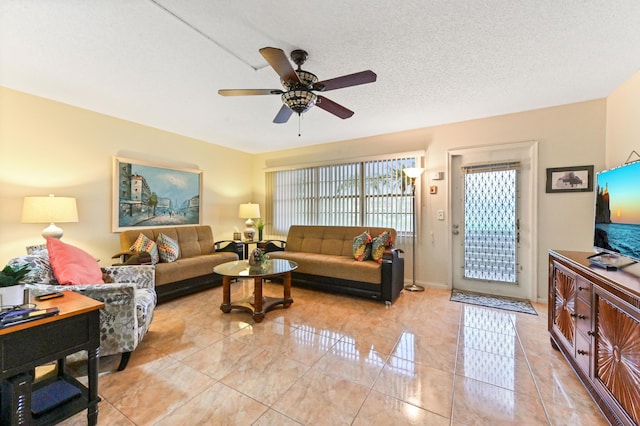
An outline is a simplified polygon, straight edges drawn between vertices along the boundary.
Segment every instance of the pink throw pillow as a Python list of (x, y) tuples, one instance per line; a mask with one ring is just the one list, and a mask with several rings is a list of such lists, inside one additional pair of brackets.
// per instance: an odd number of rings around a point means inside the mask
[(47, 247), (50, 263), (56, 280), (62, 285), (87, 284), (103, 284), (102, 272), (96, 259), (88, 253), (76, 247), (64, 243), (57, 239), (49, 237), (47, 240)]

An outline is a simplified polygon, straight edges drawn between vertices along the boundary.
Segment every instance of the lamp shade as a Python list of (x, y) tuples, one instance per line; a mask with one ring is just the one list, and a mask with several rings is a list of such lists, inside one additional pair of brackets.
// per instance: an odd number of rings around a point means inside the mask
[(56, 226), (54, 222), (62, 223), (65, 222), (78, 222), (78, 217), (76, 203), (76, 199), (69, 197), (55, 197), (53, 194), (48, 196), (29, 196), (24, 198), (22, 216), (22, 223), (50, 223), (49, 227), (45, 228), (42, 233), (45, 239), (48, 237), (61, 238), (63, 234), (62, 229)]
[(247, 204), (240, 204), (239, 209), (239, 218), (249, 219), (254, 218), (260, 218), (260, 213), (259, 204), (245, 203)]
[(409, 168), (404, 168), (403, 170), (406, 175), (410, 178), (414, 179), (419, 177), (424, 171), (426, 169), (422, 168), (413, 167)]
[(24, 198), (22, 217), (22, 223), (51, 223), (56, 222), (60, 223), (69, 222), (78, 222), (78, 217), (76, 203), (76, 199), (69, 197), (56, 197), (51, 195), (49, 196), (29, 196)]

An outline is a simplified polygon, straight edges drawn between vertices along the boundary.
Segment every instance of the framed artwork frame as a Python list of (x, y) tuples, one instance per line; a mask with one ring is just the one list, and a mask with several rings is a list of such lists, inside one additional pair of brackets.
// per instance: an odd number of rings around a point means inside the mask
[(577, 192), (593, 192), (593, 185), (594, 165), (586, 165), (584, 166), (578, 166), (551, 168), (547, 168), (546, 187), (546, 193)]
[(119, 157), (113, 157), (112, 232), (119, 232), (129, 229), (142, 229), (146, 227), (169, 227), (195, 225), (201, 225), (202, 212), (203, 172), (197, 169), (181, 168), (164, 165), (138, 160)]

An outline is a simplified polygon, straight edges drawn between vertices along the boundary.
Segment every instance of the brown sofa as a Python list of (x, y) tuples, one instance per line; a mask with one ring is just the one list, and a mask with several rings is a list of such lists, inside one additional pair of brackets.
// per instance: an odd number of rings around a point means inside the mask
[(120, 242), (121, 250), (126, 253), (141, 233), (155, 241), (161, 232), (179, 243), (179, 256), (176, 261), (168, 263), (156, 263), (155, 268), (155, 286), (159, 303), (177, 297), (221, 284), (221, 277), (213, 273), (213, 267), (226, 262), (238, 260), (238, 255), (234, 252), (224, 251), (214, 252), (215, 244), (212, 231), (209, 225), (151, 228), (124, 231), (120, 235)]
[[(285, 259), (295, 261), (299, 266), (292, 274), (293, 285), (306, 286), (332, 292), (343, 293), (371, 298), (391, 303), (395, 301), (404, 287), (404, 260), (401, 256), (402, 251), (393, 247), (397, 235), (394, 229), (382, 228), (346, 226), (304, 226), (294, 225), (289, 228), (286, 242), (272, 241), (264, 245), (271, 259)], [(374, 238), (386, 230), (391, 233), (392, 245), (385, 250), (381, 264), (372, 260), (360, 261), (355, 260), (353, 254), (354, 238), (366, 231)]]

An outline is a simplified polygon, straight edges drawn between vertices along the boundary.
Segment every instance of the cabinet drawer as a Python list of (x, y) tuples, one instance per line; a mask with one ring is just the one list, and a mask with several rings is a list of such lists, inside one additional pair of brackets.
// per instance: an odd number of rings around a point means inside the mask
[(582, 371), (588, 376), (589, 374), (590, 359), (591, 345), (591, 339), (589, 339), (582, 334), (577, 332), (576, 336), (575, 347), (575, 358), (576, 362)]
[(592, 301), (591, 297), (592, 293), (592, 283), (586, 280), (581, 277), (577, 277), (576, 284), (576, 293), (578, 297), (582, 299), (590, 305)]
[(2, 342), (1, 351), (1, 367), (3, 372), (30, 364), (60, 351), (60, 355), (67, 355), (77, 350), (88, 348), (90, 341), (90, 328), (89, 323), (90, 319), (89, 315), (78, 315), (39, 326), (26, 329), (7, 335)]
[(586, 302), (579, 298), (576, 301), (576, 326), (577, 330), (587, 335), (591, 328), (591, 321), (592, 311), (591, 304)]

